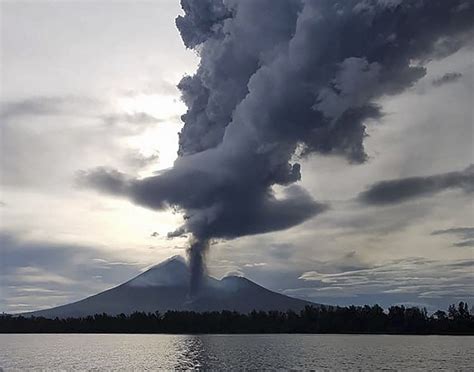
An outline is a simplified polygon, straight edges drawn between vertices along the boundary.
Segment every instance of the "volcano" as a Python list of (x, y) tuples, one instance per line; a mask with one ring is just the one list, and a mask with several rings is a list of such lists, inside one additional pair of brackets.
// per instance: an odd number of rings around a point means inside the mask
[(190, 298), (189, 294), (190, 272), (185, 260), (180, 256), (174, 256), (159, 264), (152, 267), (145, 272), (130, 280), (118, 286), (74, 303), (24, 314), (30, 316), (42, 316), (48, 318), (83, 317), (89, 315), (105, 313), (110, 315), (125, 314), (136, 312), (165, 312), (169, 310), (184, 311), (195, 311), (199, 312), (228, 310), (247, 313), (253, 310), (262, 311), (276, 310), (283, 311), (291, 310), (298, 311), (309, 305), (318, 306), (317, 304), (283, 295), (269, 290), (243, 277), (235, 276), (227, 276), (219, 280), (210, 276), (205, 276), (200, 292)]

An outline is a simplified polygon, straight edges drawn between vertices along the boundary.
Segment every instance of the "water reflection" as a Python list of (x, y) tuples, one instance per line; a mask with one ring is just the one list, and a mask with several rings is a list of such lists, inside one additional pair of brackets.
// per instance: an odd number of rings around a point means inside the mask
[(132, 371), (157, 370), (292, 370), (379, 370), (383, 369), (398, 370), (460, 370), (472, 371), (474, 337), (464, 336), (396, 336), (372, 335), (156, 335), (44, 334), (14, 335), (0, 334), (0, 369), (8, 370), (95, 370), (99, 371), (118, 370)]
[(210, 349), (207, 341), (207, 337), (203, 335), (187, 335), (182, 337), (176, 345), (176, 363), (174, 367), (175, 370), (205, 369), (210, 365), (217, 361), (217, 358), (209, 352)]

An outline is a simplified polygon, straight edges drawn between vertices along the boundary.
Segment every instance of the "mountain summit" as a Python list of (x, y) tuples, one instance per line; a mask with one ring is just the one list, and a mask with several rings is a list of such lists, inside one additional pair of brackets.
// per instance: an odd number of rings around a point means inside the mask
[(189, 290), (190, 272), (185, 260), (180, 256), (174, 256), (151, 268), (134, 278), (118, 286), (74, 303), (25, 314), (29, 315), (49, 317), (76, 317), (104, 313), (114, 315), (122, 313), (129, 314), (136, 311), (147, 312), (174, 310), (210, 311), (233, 310), (240, 312), (249, 312), (253, 310), (278, 310), (282, 311), (291, 310), (299, 311), (307, 305), (316, 305), (309, 302), (289, 297), (269, 290), (243, 277), (233, 276), (227, 276), (220, 280), (207, 276), (203, 279), (203, 285), (197, 296), (189, 297)]

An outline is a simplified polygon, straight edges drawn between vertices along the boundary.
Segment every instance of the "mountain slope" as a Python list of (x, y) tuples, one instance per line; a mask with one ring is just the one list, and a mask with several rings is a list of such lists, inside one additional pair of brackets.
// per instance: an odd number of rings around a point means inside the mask
[(77, 302), (53, 308), (25, 314), (29, 315), (49, 317), (76, 317), (104, 313), (112, 315), (123, 313), (128, 314), (136, 311), (149, 312), (173, 310), (184, 311), (182, 310), (207, 311), (234, 310), (240, 312), (249, 312), (253, 310), (276, 310), (285, 311), (289, 309), (297, 311), (308, 305), (316, 305), (309, 302), (289, 297), (266, 289), (243, 277), (229, 276), (220, 280), (207, 276), (203, 282), (203, 286), (198, 295), (190, 298), (188, 288), (190, 277), (188, 268), (183, 258), (179, 256), (175, 256), (161, 263), (123, 284)]

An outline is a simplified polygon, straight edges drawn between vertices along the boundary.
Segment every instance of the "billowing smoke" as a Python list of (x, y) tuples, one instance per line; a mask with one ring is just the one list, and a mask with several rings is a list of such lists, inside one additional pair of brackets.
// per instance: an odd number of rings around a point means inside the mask
[(205, 272), (205, 260), (207, 252), (209, 248), (209, 241), (205, 239), (198, 239), (194, 240), (191, 240), (187, 253), (189, 258), (191, 274), (190, 293), (195, 295), (199, 290), (201, 286), (201, 282), (204, 276)]
[(456, 51), (472, 39), (473, 1), (456, 0), (181, 0), (184, 15), (177, 18), (176, 23), (186, 47), (196, 50), (201, 59), (197, 73), (182, 79), (178, 85), (188, 109), (183, 118), (184, 126), (180, 134), (179, 157), (172, 168), (155, 176), (139, 180), (130, 178), (116, 171), (96, 170), (84, 175), (86, 182), (106, 191), (127, 196), (137, 203), (150, 208), (160, 209), (172, 206), (185, 214), (184, 224), (169, 236), (191, 235), (189, 254), (194, 279), (193, 289), (197, 290), (204, 267), (205, 253), (212, 238), (230, 238), (285, 229), (299, 224), (325, 210), (326, 206), (315, 201), (306, 191), (296, 184), (301, 178), (301, 168), (296, 159), (314, 153), (345, 156), (349, 162), (358, 163), (367, 160), (364, 149), (365, 121), (380, 118), (382, 114), (376, 103), (376, 98), (402, 92), (425, 75), (424, 63), (434, 58), (441, 58)]

